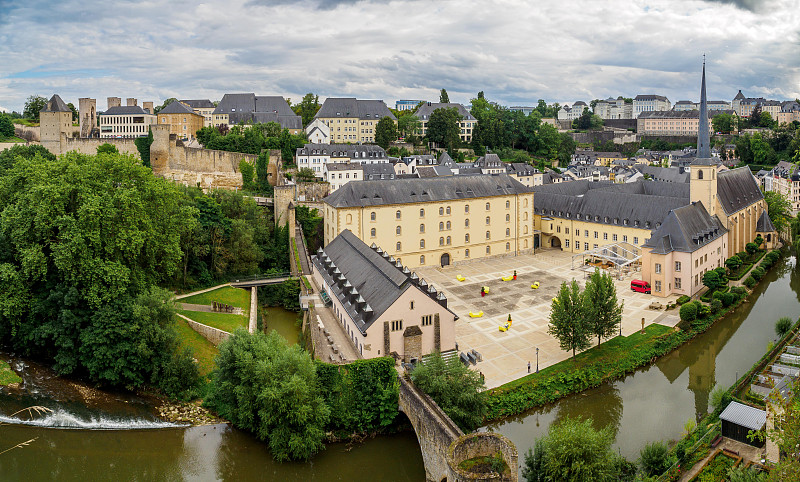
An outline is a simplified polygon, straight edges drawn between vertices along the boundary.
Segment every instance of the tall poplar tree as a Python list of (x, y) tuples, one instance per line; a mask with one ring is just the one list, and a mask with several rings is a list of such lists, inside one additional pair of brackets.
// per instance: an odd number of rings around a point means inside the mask
[(614, 335), (619, 329), (624, 303), (618, 303), (615, 286), (613, 280), (609, 274), (596, 269), (587, 283), (583, 296), (588, 324), (592, 334), (598, 338), (598, 346), (603, 338), (608, 338)]
[(558, 340), (560, 348), (564, 350), (572, 350), (574, 358), (577, 350), (581, 350), (589, 347), (592, 333), (587, 319), (584, 298), (577, 282), (573, 279), (570, 284), (563, 282), (559, 291), (552, 303), (548, 332)]

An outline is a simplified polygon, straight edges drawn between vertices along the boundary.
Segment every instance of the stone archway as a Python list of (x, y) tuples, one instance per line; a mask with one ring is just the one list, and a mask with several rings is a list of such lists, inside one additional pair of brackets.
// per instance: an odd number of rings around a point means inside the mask
[(552, 248), (561, 248), (562, 244), (561, 245), (561, 241), (558, 237), (554, 236), (552, 238), (551, 236), (550, 244)]
[(446, 253), (442, 254), (440, 259), (440, 263), (442, 267), (450, 265), (450, 257), (449, 253)]

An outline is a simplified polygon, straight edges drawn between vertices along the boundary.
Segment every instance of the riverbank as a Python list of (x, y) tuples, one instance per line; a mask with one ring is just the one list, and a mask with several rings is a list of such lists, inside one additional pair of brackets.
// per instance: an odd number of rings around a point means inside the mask
[[(718, 320), (730, 313), (747, 300), (752, 292), (738, 286), (737, 292), (746, 291), (741, 295), (737, 295), (733, 303), (717, 312), (687, 323), (680, 323), (683, 329), (663, 327), (625, 337), (616, 337), (600, 345), (585, 351), (575, 357), (553, 365), (543, 370), (505, 384), (489, 391), (485, 423), (501, 420), (559, 400), (567, 396), (579, 393), (607, 382), (623, 378), (638, 369), (650, 365), (707, 330)], [(649, 325), (647, 329), (660, 325)]]

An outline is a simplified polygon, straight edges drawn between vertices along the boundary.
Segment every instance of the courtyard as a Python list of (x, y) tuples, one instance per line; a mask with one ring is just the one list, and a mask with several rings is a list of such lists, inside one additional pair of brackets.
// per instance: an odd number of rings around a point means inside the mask
[[(487, 388), (493, 388), (526, 375), (530, 361), (532, 372), (536, 370), (536, 349), (539, 348), (538, 361), (540, 369), (569, 358), (571, 353), (560, 350), (557, 340), (547, 333), (551, 302), (563, 282), (576, 278), (583, 289), (587, 272), (571, 269), (572, 254), (553, 249), (539, 251), (534, 255), (524, 255), (478, 260), (456, 266), (418, 268), (417, 274), (448, 297), (448, 307), (460, 317), (456, 324), (456, 341), (460, 351), (476, 350), (484, 358), (474, 368), (484, 375)], [(638, 271), (615, 281), (618, 299), (624, 302), (622, 333), (628, 335), (642, 328), (642, 318), (646, 325), (656, 323), (674, 327), (678, 322), (678, 311), (653, 310), (648, 308), (653, 301), (666, 305), (676, 300), (677, 296), (662, 298), (630, 291), (630, 281), (638, 276)], [(499, 331), (499, 326), (505, 323), (510, 313), (513, 326), (506, 332)], [(512, 275), (515, 269), (517, 273), (517, 280), (504, 281), (500, 278)], [(489, 293), (484, 297), (480, 296), (481, 286), (489, 287)], [(471, 318), (469, 313), (484, 312), (483, 317)], [(532, 289), (531, 285), (538, 281), (539, 289)], [(461, 283), (455, 277), (460, 275), (466, 279)]]

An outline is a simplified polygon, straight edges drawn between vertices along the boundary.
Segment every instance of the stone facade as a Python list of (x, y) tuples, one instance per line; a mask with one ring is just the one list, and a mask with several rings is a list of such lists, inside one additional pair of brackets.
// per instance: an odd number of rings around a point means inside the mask
[(80, 137), (84, 138), (91, 137), (95, 137), (99, 136), (99, 132), (97, 122), (96, 103), (96, 99), (86, 98), (79, 98), (79, 113)]
[[(448, 481), (518, 481), (518, 452), (514, 444), (501, 434), (489, 432), (479, 432), (465, 435), (452, 442), (448, 449), (447, 457), (449, 472)], [(490, 474), (476, 474), (462, 470), (458, 466), (462, 461), (482, 456), (491, 456), (499, 452), (509, 467), (508, 475)]]

